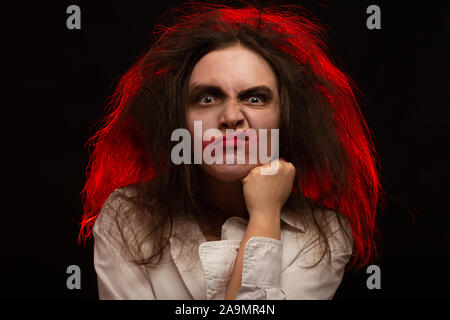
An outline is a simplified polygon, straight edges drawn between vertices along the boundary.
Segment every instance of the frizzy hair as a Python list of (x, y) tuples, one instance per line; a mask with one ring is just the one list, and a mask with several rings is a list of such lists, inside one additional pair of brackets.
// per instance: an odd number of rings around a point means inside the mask
[[(133, 213), (140, 223), (129, 229), (124, 225), (131, 222), (131, 216), (123, 216), (116, 219), (124, 241), (136, 263), (156, 266), (161, 260), (162, 253), (170, 237), (175, 214), (191, 213), (199, 219), (208, 219), (208, 224), (216, 228), (221, 225), (219, 216), (203, 217), (201, 213), (215, 207), (205, 199), (201, 173), (195, 165), (174, 165), (170, 160), (170, 133), (177, 128), (186, 128), (186, 101), (188, 80), (195, 64), (208, 52), (238, 44), (259, 54), (269, 63), (277, 77), (280, 100), (280, 156), (295, 165), (296, 171), (294, 190), (285, 206), (292, 208), (299, 217), (312, 212), (311, 208), (328, 208), (342, 214), (350, 223), (354, 246), (351, 266), (356, 268), (366, 265), (377, 253), (375, 217), (382, 192), (375, 149), (370, 132), (360, 110), (355, 93), (357, 89), (350, 79), (333, 64), (324, 42), (324, 29), (305, 15), (301, 7), (292, 5), (267, 7), (262, 11), (251, 5), (235, 8), (220, 5), (202, 4), (189, 4), (177, 8), (169, 16), (172, 22), (169, 26), (157, 25), (154, 30), (154, 38), (150, 47), (122, 77), (108, 105), (107, 114), (102, 120), (102, 126), (89, 141), (93, 149), (88, 166), (87, 180), (82, 192), (84, 209), (79, 237), (80, 242), (89, 238), (96, 219), (108, 196), (117, 188), (130, 185), (139, 186), (137, 197), (127, 199), (142, 209), (139, 214)], [(140, 248), (151, 240), (154, 246), (150, 255), (144, 256)], [(324, 237), (325, 231), (316, 223), (320, 235)], [(134, 244), (130, 243), (128, 232), (132, 232)]]

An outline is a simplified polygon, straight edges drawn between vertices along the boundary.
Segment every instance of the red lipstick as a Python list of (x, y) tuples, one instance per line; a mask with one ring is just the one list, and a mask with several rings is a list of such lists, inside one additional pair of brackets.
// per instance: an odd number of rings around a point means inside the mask
[(254, 135), (256, 139), (256, 134), (251, 129), (250, 131), (246, 130), (238, 130), (231, 134), (223, 135), (219, 137), (212, 137), (211, 141), (203, 140), (202, 143), (202, 147), (203, 149), (210, 144), (212, 144), (215, 146), (218, 144), (222, 144), (224, 148), (233, 147), (242, 147), (248, 144), (250, 140)]

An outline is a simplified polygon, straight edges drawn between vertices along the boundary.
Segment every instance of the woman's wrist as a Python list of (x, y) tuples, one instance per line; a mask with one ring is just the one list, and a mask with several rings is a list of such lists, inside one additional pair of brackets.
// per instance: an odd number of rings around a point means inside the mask
[(273, 223), (279, 221), (281, 216), (281, 210), (279, 209), (268, 209), (266, 210), (257, 210), (249, 211), (249, 221), (254, 221), (261, 224)]
[(249, 216), (249, 223), (247, 229), (248, 233), (252, 236), (271, 237), (270, 238), (280, 239), (280, 211), (273, 211), (271, 212), (260, 212), (257, 214), (253, 214)]

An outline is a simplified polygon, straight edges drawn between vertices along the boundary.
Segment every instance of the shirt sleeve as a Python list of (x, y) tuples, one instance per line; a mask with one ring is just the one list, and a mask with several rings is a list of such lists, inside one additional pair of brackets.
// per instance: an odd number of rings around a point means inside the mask
[(251, 237), (247, 242), (244, 249), (244, 259), (243, 264), (241, 286), (236, 295), (236, 300), (285, 300), (285, 295), (281, 287), (281, 273), (282, 251), (282, 242), (276, 239), (261, 237)]
[(320, 261), (323, 251), (322, 242), (316, 237), (309, 242), (289, 265), (282, 271), (282, 262), (283, 242), (272, 238), (256, 237), (250, 238), (245, 247), (241, 286), (235, 300), (321, 300), (332, 299), (342, 280), (346, 264), (350, 259), (352, 251), (352, 241), (346, 238), (340, 228), (335, 227), (333, 232), (329, 235), (330, 259), (325, 256)]
[(114, 226), (114, 221), (111, 220), (109, 213), (116, 207), (117, 209), (115, 194), (113, 193), (105, 203), (93, 228), (94, 241), (94, 265), (97, 275), (99, 299), (112, 300), (144, 300), (154, 300), (155, 297), (151, 283), (147, 277), (145, 269), (127, 260), (121, 254), (117, 247), (117, 241), (118, 237), (113, 238), (112, 235), (116, 234)]

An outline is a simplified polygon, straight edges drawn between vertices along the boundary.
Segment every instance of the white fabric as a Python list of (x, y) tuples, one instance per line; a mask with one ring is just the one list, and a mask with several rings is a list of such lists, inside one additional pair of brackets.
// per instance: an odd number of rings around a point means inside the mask
[[(174, 237), (170, 238), (170, 249), (164, 257), (162, 264), (155, 268), (139, 266), (129, 262), (119, 247), (118, 239), (110, 213), (121, 209), (125, 200), (116, 196), (119, 192), (130, 195), (129, 186), (116, 190), (111, 194), (100, 212), (93, 229), (94, 241), (94, 264), (98, 279), (99, 299), (130, 299), (197, 300), (224, 299), (240, 244), (246, 229), (247, 221), (238, 217), (231, 217), (222, 225), (221, 241), (206, 241), (198, 224), (194, 221), (177, 219), (174, 223)], [(318, 236), (308, 223), (296, 224), (288, 212), (281, 211), (281, 240), (262, 237), (251, 237), (245, 246), (241, 288), (237, 294), (236, 300), (323, 299), (331, 300), (342, 279), (345, 266), (349, 260), (352, 252), (352, 241), (347, 239), (342, 232), (335, 213), (331, 211), (319, 212), (318, 219), (328, 219), (331, 231), (329, 235), (331, 251), (331, 264), (325, 257), (318, 265), (311, 267), (322, 255), (323, 250), (318, 240)], [(182, 236), (187, 229), (193, 238), (199, 238), (198, 253), (193, 255), (183, 246), (187, 241), (186, 236), (175, 237), (178, 233)], [(349, 232), (348, 225), (341, 215), (341, 220)]]

